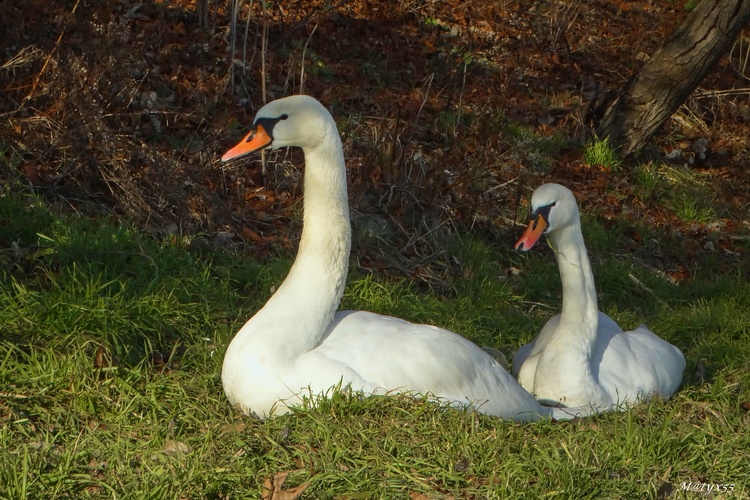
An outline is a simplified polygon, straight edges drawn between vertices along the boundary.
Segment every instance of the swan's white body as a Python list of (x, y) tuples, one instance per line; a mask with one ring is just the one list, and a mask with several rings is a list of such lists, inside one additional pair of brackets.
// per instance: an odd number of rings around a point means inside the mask
[(361, 311), (337, 311), (345, 286), (351, 238), (343, 151), (335, 123), (326, 108), (308, 96), (293, 96), (268, 103), (258, 113), (253, 131), (223, 157), (224, 161), (264, 147), (300, 146), (305, 153), (304, 224), (297, 257), (286, 279), (266, 304), (238, 332), (227, 349), (222, 370), (223, 387), (230, 402), (246, 413), (264, 418), (287, 412), (289, 407), (300, 404), (303, 397), (318, 396), (337, 386), (367, 393), (408, 392), (442, 399), (456, 405), (471, 406), (484, 413), (521, 421), (531, 421), (542, 417), (571, 418), (568, 412), (541, 406), (499, 363), (477, 346), (455, 333), (433, 326), (414, 324), (399, 319)]
[(544, 404), (571, 406), (589, 406), (598, 411), (622, 408), (623, 404), (646, 399), (655, 394), (668, 398), (680, 385), (686, 361), (679, 349), (658, 337), (643, 325), (632, 331), (625, 332), (607, 315), (599, 311), (593, 275), (582, 235), (578, 208), (571, 190), (556, 184), (547, 184), (537, 188), (532, 197), (532, 211), (529, 227), (515, 247), (527, 251), (545, 232), (555, 253), (563, 287), (562, 313), (550, 319), (532, 342), (519, 349), (513, 360), (513, 373), (517, 375), (520, 384)]

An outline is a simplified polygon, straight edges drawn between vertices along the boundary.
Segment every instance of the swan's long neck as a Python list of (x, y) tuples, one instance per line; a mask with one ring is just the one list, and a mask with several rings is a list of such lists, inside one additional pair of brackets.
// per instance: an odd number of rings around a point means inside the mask
[(597, 297), (593, 274), (581, 230), (580, 222), (576, 224), (559, 229), (550, 233), (550, 243), (555, 253), (563, 289), (563, 301), (561, 317), (556, 336), (559, 340), (576, 342), (580, 346), (586, 346), (588, 354), (595, 343), (598, 326), (598, 310)]
[(315, 347), (330, 324), (341, 300), (345, 286), (351, 242), (351, 237), (344, 157), (336, 126), (332, 123), (323, 141), (313, 148), (303, 148), (305, 155), (304, 194), (304, 223), (298, 251), (295, 261), (287, 277), (264, 307), (246, 325), (256, 348), (274, 356), (279, 356), (289, 360)]

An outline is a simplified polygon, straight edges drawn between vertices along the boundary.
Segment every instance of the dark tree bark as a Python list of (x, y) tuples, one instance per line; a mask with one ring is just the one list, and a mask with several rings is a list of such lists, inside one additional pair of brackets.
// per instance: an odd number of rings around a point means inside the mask
[(624, 157), (639, 150), (647, 143), (660, 127), (682, 104), (714, 65), (730, 48), (743, 27), (750, 21), (750, 0), (701, 0), (679, 28), (670, 36), (664, 44), (627, 83), (624, 87), (607, 102), (600, 103), (593, 116), (596, 132), (599, 138), (609, 138), (612, 144)]

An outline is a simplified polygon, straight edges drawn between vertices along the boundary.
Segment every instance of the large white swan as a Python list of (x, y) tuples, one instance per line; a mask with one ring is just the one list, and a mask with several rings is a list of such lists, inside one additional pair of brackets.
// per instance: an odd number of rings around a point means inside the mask
[(679, 349), (658, 337), (643, 325), (632, 331), (625, 332), (609, 317), (598, 310), (594, 279), (581, 230), (579, 211), (573, 192), (558, 184), (544, 184), (533, 192), (528, 228), (515, 245), (517, 250), (528, 251), (543, 234), (547, 234), (558, 264), (563, 290), (562, 313), (549, 320), (534, 340), (518, 350), (513, 361), (513, 373), (517, 375), (520, 384), (544, 404), (571, 406), (589, 405), (598, 411), (622, 408), (624, 403), (648, 399), (653, 393), (668, 398), (680, 385), (686, 361)]
[(455, 405), (471, 406), (484, 413), (521, 421), (531, 421), (542, 417), (571, 418), (568, 412), (541, 406), (494, 358), (460, 335), (444, 329), (362, 311), (337, 311), (345, 287), (351, 239), (344, 156), (336, 124), (327, 110), (312, 97), (299, 95), (273, 101), (260, 109), (249, 134), (222, 157), (222, 162), (267, 147), (300, 146), (303, 150), (306, 164), (304, 176), (304, 225), (296, 259), (287, 277), (270, 299), (238, 332), (227, 349), (222, 368), (222, 383), (229, 401), (244, 412), (264, 418), (287, 412), (289, 407), (299, 404), (304, 396), (319, 396), (337, 385), (366, 393), (406, 392), (444, 399)]

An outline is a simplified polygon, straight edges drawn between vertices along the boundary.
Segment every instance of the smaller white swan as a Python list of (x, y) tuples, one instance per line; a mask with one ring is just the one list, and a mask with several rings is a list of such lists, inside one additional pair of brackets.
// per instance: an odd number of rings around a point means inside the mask
[(285, 413), (305, 396), (324, 394), (337, 385), (366, 393), (408, 392), (440, 398), (458, 406), (471, 406), (484, 413), (514, 420), (529, 421), (545, 417), (562, 419), (586, 413), (543, 407), (493, 358), (473, 343), (453, 332), (438, 327), (410, 323), (403, 320), (362, 311), (337, 311), (344, 290), (351, 242), (344, 156), (335, 121), (319, 102), (309, 96), (292, 96), (271, 102), (260, 109), (249, 134), (221, 158), (225, 161), (267, 147), (299, 146), (305, 154), (304, 195), (304, 224), (296, 259), (287, 277), (267, 303), (240, 329), (227, 348), (222, 369), (222, 383), (229, 401), (244, 412), (264, 418)]
[(533, 193), (528, 227), (515, 246), (516, 250), (528, 251), (543, 234), (548, 234), (549, 244), (555, 253), (563, 288), (562, 313), (549, 320), (534, 340), (518, 350), (513, 361), (513, 371), (522, 386), (544, 404), (568, 406), (590, 406), (597, 411), (622, 408), (623, 404), (647, 399), (655, 393), (667, 398), (680, 386), (686, 361), (679, 349), (658, 337), (643, 325), (632, 331), (625, 332), (610, 318), (598, 310), (594, 279), (581, 230), (579, 211), (573, 192), (558, 184), (544, 184)]

